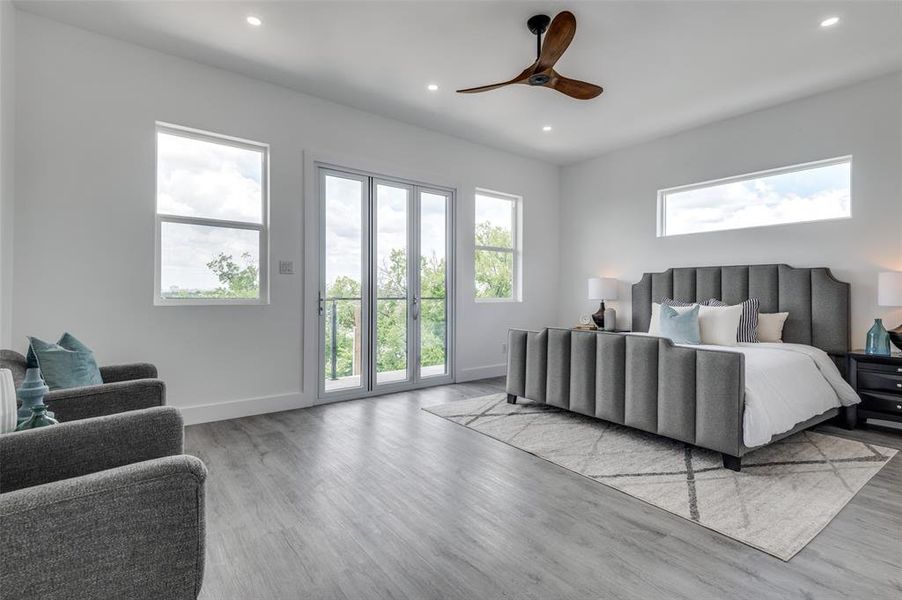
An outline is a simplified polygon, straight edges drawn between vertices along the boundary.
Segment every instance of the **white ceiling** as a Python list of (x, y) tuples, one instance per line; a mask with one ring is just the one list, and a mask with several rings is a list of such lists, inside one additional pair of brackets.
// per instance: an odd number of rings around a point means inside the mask
[[(611, 149), (757, 109), (902, 68), (902, 0), (877, 2), (649, 1), (611, 2), (305, 2), (85, 1), (18, 1), (21, 9), (166, 52), (275, 83), (358, 108), (503, 149), (561, 164), (585, 159)], [(476, 95), (457, 95), (453, 90), (510, 79), (534, 60), (535, 40), (525, 27), (526, 18), (540, 11), (552, 15), (565, 8), (574, 12), (578, 21), (577, 35), (556, 69), (564, 75), (601, 84), (606, 92), (596, 100), (578, 101), (548, 89), (516, 86)], [(834, 14), (843, 20), (834, 28), (820, 28), (819, 21)], [(253, 28), (244, 21), (249, 13), (262, 17), (263, 27)], [(441, 86), (434, 94), (425, 89), (430, 81)], [(554, 127), (548, 134), (540, 129), (547, 123)]]

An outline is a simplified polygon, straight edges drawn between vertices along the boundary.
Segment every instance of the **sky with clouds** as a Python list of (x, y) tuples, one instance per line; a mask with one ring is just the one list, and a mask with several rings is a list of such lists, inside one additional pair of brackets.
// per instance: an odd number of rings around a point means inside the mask
[(715, 185), (699, 189), (667, 193), (665, 207), (666, 235), (673, 235), (845, 217), (850, 216), (850, 194), (851, 164), (844, 162), (804, 170)]
[[(264, 152), (246, 148), (214, 143), (158, 131), (157, 140), (157, 211), (162, 214), (238, 221), (260, 224), (263, 220), (262, 184)], [(161, 236), (161, 291), (166, 292), (173, 288), (188, 289), (215, 289), (221, 285), (206, 265), (221, 252), (232, 255), (239, 264), (244, 264), (242, 254), (249, 253), (251, 264), (259, 263), (259, 233), (253, 230), (235, 229), (163, 222)]]
[[(361, 282), (362, 270), (362, 209), (365, 198), (365, 189), (361, 181), (330, 174), (325, 177), (325, 233), (326, 253), (325, 260), (327, 289), (338, 277), (347, 276)], [(385, 264), (393, 248), (407, 250), (409, 244), (407, 226), (411, 201), (411, 192), (409, 188), (385, 182), (377, 182), (375, 204), (376, 240), (376, 259), (378, 264)], [(446, 201), (445, 196), (422, 191), (420, 195), (420, 237), (421, 253), (425, 256), (445, 257), (446, 235), (445, 227)]]
[(481, 223), (486, 222), (494, 227), (498, 227), (512, 234), (514, 211), (515, 206), (513, 200), (484, 194), (477, 193), (475, 197), (475, 222), (477, 226)]
[[(157, 211), (162, 214), (257, 223), (263, 222), (262, 183), (265, 156), (261, 151), (159, 131), (157, 137)], [(242, 255), (248, 254), (250, 263), (259, 263), (259, 235), (258, 231), (164, 222), (162, 226), (161, 247), (162, 256), (161, 285), (163, 293), (172, 289), (213, 289), (221, 285), (206, 265), (223, 251), (243, 263)], [(326, 281), (328, 287), (341, 275), (360, 281), (362, 274), (362, 209), (365, 198), (365, 185), (356, 179), (330, 174), (325, 177), (325, 201)], [(391, 251), (397, 248), (406, 250), (409, 244), (407, 226), (412, 199), (410, 188), (383, 181), (375, 185), (376, 257), (378, 264), (385, 264)], [(446, 248), (446, 196), (420, 191), (420, 242), (422, 255), (444, 259)], [(511, 201), (477, 194), (476, 203), (476, 222), (486, 221), (507, 229), (511, 229)]]
[[(704, 188), (668, 193), (665, 207), (667, 235), (672, 235), (850, 216), (850, 192), (851, 164), (844, 162), (797, 171), (714, 185)], [(265, 157), (261, 151), (158, 132), (157, 211), (163, 214), (259, 223), (263, 220), (262, 181)], [(162, 256), (161, 287), (164, 292), (176, 287), (183, 289), (212, 289), (221, 285), (206, 265), (222, 251), (239, 260), (246, 253), (253, 265), (259, 262), (259, 235), (257, 231), (163, 222), (161, 245)], [(366, 197), (362, 181), (328, 174), (325, 178), (326, 286), (345, 275), (360, 281), (362, 270), (362, 207)], [(409, 247), (407, 227), (411, 189), (386, 182), (376, 183), (376, 259), (384, 265), (392, 249)], [(420, 196), (422, 254), (444, 258), (446, 197), (423, 191)], [(511, 201), (481, 194), (476, 195), (476, 222), (485, 222), (511, 229)]]

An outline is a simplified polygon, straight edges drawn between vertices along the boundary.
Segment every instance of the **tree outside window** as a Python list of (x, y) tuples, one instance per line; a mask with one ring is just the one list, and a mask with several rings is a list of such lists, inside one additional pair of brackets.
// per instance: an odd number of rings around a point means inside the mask
[(520, 269), (519, 251), (520, 243), (518, 210), (521, 199), (518, 197), (480, 191), (475, 196), (475, 288), (477, 301), (519, 301)]
[(157, 243), (155, 304), (253, 304), (266, 302), (268, 213), (267, 171), (268, 149), (266, 145), (170, 125), (158, 124), (156, 133), (157, 153), (157, 178), (156, 201)]

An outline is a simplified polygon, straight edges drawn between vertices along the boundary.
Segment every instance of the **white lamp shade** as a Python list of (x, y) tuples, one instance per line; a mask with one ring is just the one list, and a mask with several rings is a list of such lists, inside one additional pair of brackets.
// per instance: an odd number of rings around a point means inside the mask
[(902, 306), (902, 272), (881, 272), (878, 276), (878, 305), (891, 307), (894, 306)]
[(617, 299), (618, 285), (618, 280), (614, 278), (591, 278), (587, 280), (587, 297), (591, 300), (613, 300)]

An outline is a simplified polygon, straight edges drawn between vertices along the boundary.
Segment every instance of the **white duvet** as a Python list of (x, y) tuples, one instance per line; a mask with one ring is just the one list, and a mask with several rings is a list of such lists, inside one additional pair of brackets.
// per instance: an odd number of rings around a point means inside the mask
[(743, 426), (743, 442), (749, 448), (768, 443), (773, 436), (790, 430), (797, 425), (832, 408), (857, 404), (861, 400), (844, 379), (830, 357), (822, 350), (808, 345), (785, 343), (740, 343), (735, 346), (703, 345), (676, 345), (694, 348), (738, 352), (745, 355), (745, 406)]
[(706, 347), (739, 352), (745, 355), (745, 385), (746, 391), (743, 436), (745, 446), (754, 447), (768, 443), (773, 436), (790, 430), (796, 425), (832, 408), (857, 404), (860, 398), (842, 376), (831, 358), (822, 350), (808, 345), (783, 343), (741, 343), (734, 347), (710, 346)]

